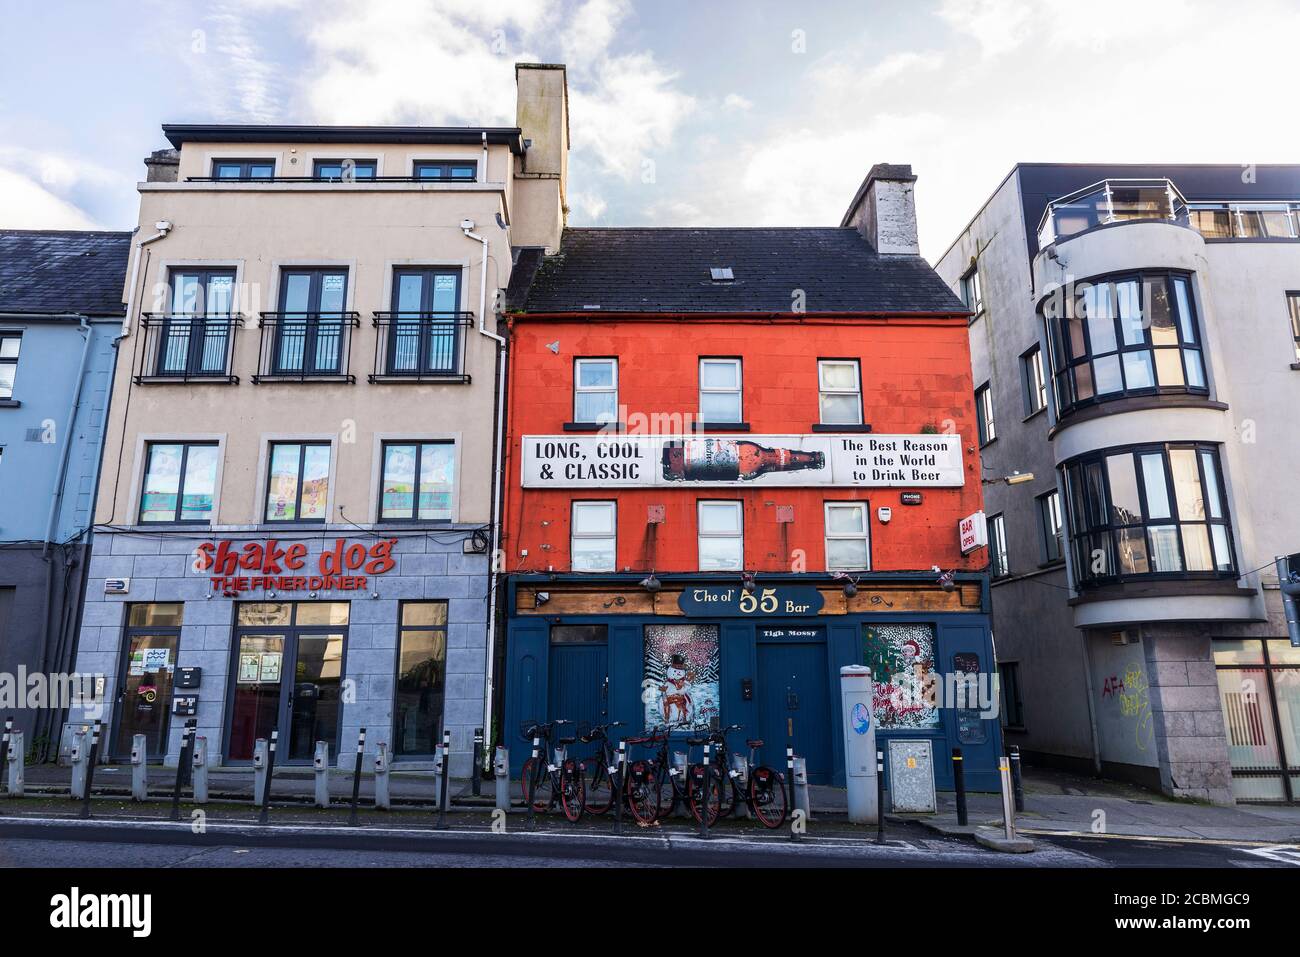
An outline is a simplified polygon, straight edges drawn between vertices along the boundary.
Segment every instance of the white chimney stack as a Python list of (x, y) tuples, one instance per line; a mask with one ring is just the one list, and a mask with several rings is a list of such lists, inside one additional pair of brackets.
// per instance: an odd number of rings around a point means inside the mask
[(914, 197), (915, 176), (908, 164), (876, 164), (871, 169), (842, 219), (841, 226), (851, 226), (857, 229), (880, 255), (920, 255)]

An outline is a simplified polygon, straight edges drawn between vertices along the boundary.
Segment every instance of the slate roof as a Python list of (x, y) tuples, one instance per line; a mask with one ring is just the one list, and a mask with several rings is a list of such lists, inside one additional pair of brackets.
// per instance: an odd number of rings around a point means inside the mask
[[(879, 256), (854, 228), (566, 228), (559, 253), (541, 260), (528, 284), (526, 275), (540, 255), (534, 250), (516, 250), (516, 266), (526, 267), (507, 293), (507, 308), (528, 313), (577, 312), (595, 315), (614, 312), (663, 313), (791, 313), (795, 290), (804, 290), (806, 312), (927, 313), (966, 314), (967, 309), (921, 256)], [(712, 282), (710, 267), (732, 267), (734, 282)]]
[(130, 232), (0, 230), (0, 312), (60, 313), (71, 312), (102, 316), (120, 316), (126, 313), (122, 298), (131, 236)]

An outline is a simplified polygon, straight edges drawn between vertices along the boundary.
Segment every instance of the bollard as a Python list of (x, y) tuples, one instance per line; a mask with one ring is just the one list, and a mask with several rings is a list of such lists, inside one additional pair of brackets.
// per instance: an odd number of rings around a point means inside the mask
[[(2, 734), (0, 734), (0, 765), (7, 765), (7, 760), (9, 743), (13, 728), (13, 716), (11, 715), (6, 718)], [(4, 779), (8, 776), (3, 773), (4, 768), (0, 766), (0, 792), (4, 792), (6, 783)]]
[(89, 728), (84, 726), (74, 731), (72, 736), (71, 765), (72, 771), (71, 775), (70, 798), (74, 800), (81, 800), (85, 792), (86, 778), (86, 765), (89, 742)]
[(267, 757), (269, 752), (269, 744), (267, 739), (259, 738), (255, 740), (253, 763), (255, 779), (253, 800), (254, 806), (260, 807), (264, 800), (266, 792)]
[(877, 749), (877, 789), (876, 793), (877, 813), (877, 844), (885, 844), (884, 783), (884, 752)]
[(266, 755), (265, 781), (261, 808), (258, 821), (263, 824), (268, 822), (275, 761), (278, 739), (278, 729), (271, 731), (271, 737), (267, 746)]
[(1007, 756), (1000, 756), (999, 768), (1001, 783), (1001, 794), (1003, 809), (1005, 837), (1008, 841), (1015, 840), (1014, 807), (1009, 762)]
[(438, 829), (447, 829), (446, 817), (448, 798), (448, 781), (450, 758), (451, 734), (449, 730), (444, 730), (442, 740), (439, 791), (438, 800), (439, 804)]
[(171, 820), (179, 821), (179, 804), (183, 781), (191, 763), (190, 750), (190, 743), (195, 732), (196, 720), (189, 719), (183, 729), (180, 752), (178, 758), (175, 783), (172, 797)]
[(382, 741), (376, 743), (376, 752), (374, 762), (374, 773), (375, 807), (380, 810), (391, 810), (390, 782), (389, 776), (390, 764), (390, 758), (387, 743)]
[(498, 746), (495, 751), (495, 756), (493, 766), (495, 789), (495, 804), (496, 808), (508, 813), (510, 808), (509, 755), (507, 749), (503, 746)]
[(806, 759), (802, 757), (796, 757), (794, 763), (794, 773), (796, 799), (794, 807), (803, 811), (805, 821), (811, 821), (810, 793), (806, 769)]
[(7, 794), (9, 798), (20, 798), (24, 796), (25, 790), (24, 766), (25, 756), (24, 733), (17, 729), (10, 731), (8, 750), (8, 771)]
[[(328, 808), (330, 803), (329, 786), (329, 744), (324, 741), (316, 741), (313, 756), (314, 796), (314, 805), (319, 808)], [(360, 753), (358, 753), (358, 765), (360, 761)]]
[(1025, 811), (1023, 785), (1021, 774), (1021, 760), (1018, 746), (1012, 745), (1009, 749), (1009, 754), (1011, 777), (1013, 788), (1014, 804), (1017, 814)]
[[(358, 822), (358, 810), (361, 775), (366, 733), (366, 727), (360, 727), (357, 740), (349, 824), (355, 826)], [(323, 774), (323, 786), (321, 773), (318, 771), (317, 786), (317, 806), (328, 807), (328, 746), (325, 742), (321, 742), (317, 745), (319, 758), (319, 750), (324, 747)], [(323, 797), (325, 803), (320, 803)]]
[(622, 813), (625, 796), (623, 792), (624, 788), (624, 773), (626, 765), (626, 742), (620, 741), (618, 746), (615, 767), (608, 769), (611, 776), (611, 787), (615, 803), (615, 833), (619, 835), (622, 831)]
[(207, 740), (206, 736), (195, 736), (192, 760), (193, 799), (195, 804), (206, 804), (208, 800), (208, 763)]
[(148, 775), (147, 770), (147, 737), (142, 734), (133, 735), (130, 759), (132, 771), (132, 800), (142, 802), (147, 800)]
[(481, 764), (484, 754), (484, 728), (476, 728), (474, 734), (472, 764), (471, 774), (472, 796), (477, 797), (481, 796), (482, 771)]
[[(689, 796), (689, 782), (687, 777), (688, 769), (688, 754), (683, 752), (673, 752), (669, 772), (670, 777), (676, 781), (680, 781), (685, 791)], [(690, 812), (689, 807), (678, 807), (673, 796), (674, 808), (679, 816), (689, 816)], [(673, 781), (669, 781), (669, 786), (673, 786)]]
[(961, 747), (952, 747), (952, 757), (957, 817), (957, 824), (965, 827), (968, 823), (968, 815), (964, 775), (964, 762)]
[[(747, 755), (739, 753), (732, 753), (731, 758), (733, 767), (729, 771), (730, 778), (735, 782), (733, 787), (739, 789), (741, 794), (747, 793), (749, 774), (749, 759)], [(748, 804), (743, 800), (738, 800), (735, 805), (734, 816), (739, 819), (746, 819), (750, 817)]]
[(795, 800), (796, 802), (794, 775), (794, 768), (795, 756), (792, 744), (787, 746), (786, 753), (786, 760), (788, 787), (788, 806), (792, 809), (796, 807)]
[[(530, 775), (526, 782), (530, 791), (522, 795), (526, 806), (527, 816), (527, 824), (530, 830), (536, 825), (534, 803), (536, 783), (532, 778), (537, 777), (539, 781), (539, 759), (540, 740), (539, 736), (534, 736), (532, 742), (531, 759), (532, 761)], [(525, 782), (521, 781), (521, 785)]]
[(92, 793), (93, 775), (98, 756), (99, 741), (102, 724), (100, 720), (96, 719), (92, 728), (86, 768), (85, 787), (83, 801), (80, 817), (84, 819), (90, 818), (90, 802)]

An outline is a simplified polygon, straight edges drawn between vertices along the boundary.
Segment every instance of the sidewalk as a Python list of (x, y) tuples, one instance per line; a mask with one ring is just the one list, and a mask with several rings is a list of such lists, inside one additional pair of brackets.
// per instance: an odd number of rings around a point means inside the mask
[[(1017, 829), (1027, 833), (1076, 833), (1085, 835), (1271, 843), (1300, 843), (1300, 806), (1244, 805), (1228, 808), (1178, 801), (1126, 784), (1080, 777), (1050, 770), (1026, 768), (1024, 784), (1026, 810), (1017, 816)], [(999, 794), (968, 793), (968, 827), (958, 827), (954, 793), (938, 792), (938, 813), (886, 815), (892, 820), (917, 822), (945, 835), (972, 835), (977, 826), (1000, 826), (1003, 819)], [(438, 782), (431, 771), (393, 771), (390, 775), (390, 794), (395, 805), (435, 805)], [(209, 770), (209, 797), (215, 801), (251, 801), (254, 776), (252, 768), (226, 768)], [(314, 791), (313, 771), (307, 767), (276, 768), (272, 792), (277, 801), (296, 799), (310, 805)], [(33, 796), (67, 795), (72, 770), (50, 764), (26, 768), (27, 792)], [(495, 804), (495, 781), (483, 780), (477, 798), (468, 779), (451, 779), (448, 788), (452, 808), (487, 809)], [(838, 788), (812, 785), (810, 793), (812, 816), (833, 820), (847, 814), (846, 791)], [(105, 765), (95, 769), (94, 791), (103, 796), (130, 796), (131, 767)], [(170, 798), (175, 781), (175, 769), (155, 766), (149, 768), (150, 798)], [(352, 775), (334, 769), (329, 773), (332, 800), (343, 803), (351, 797)], [(360, 792), (363, 805), (373, 802), (373, 775), (362, 775)], [(520, 803), (519, 782), (511, 781), (512, 801)]]

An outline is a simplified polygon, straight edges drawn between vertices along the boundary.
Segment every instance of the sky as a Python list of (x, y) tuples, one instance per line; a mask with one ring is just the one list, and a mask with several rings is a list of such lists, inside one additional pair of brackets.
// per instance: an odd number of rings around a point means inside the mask
[(1281, 163), (1300, 161), (1300, 125), (1295, 111), (1300, 4), (1293, 0), (802, 0), (203, 0), (0, 0), (0, 228), (128, 229), (135, 226), (143, 157), (166, 144), (159, 127), (164, 122), (513, 125), (515, 61), (564, 62), (569, 67), (572, 143), (569, 195), (570, 225), (837, 225), (866, 171), (876, 162), (910, 163), (914, 168), (922, 254), (937, 260), (1016, 162)]

